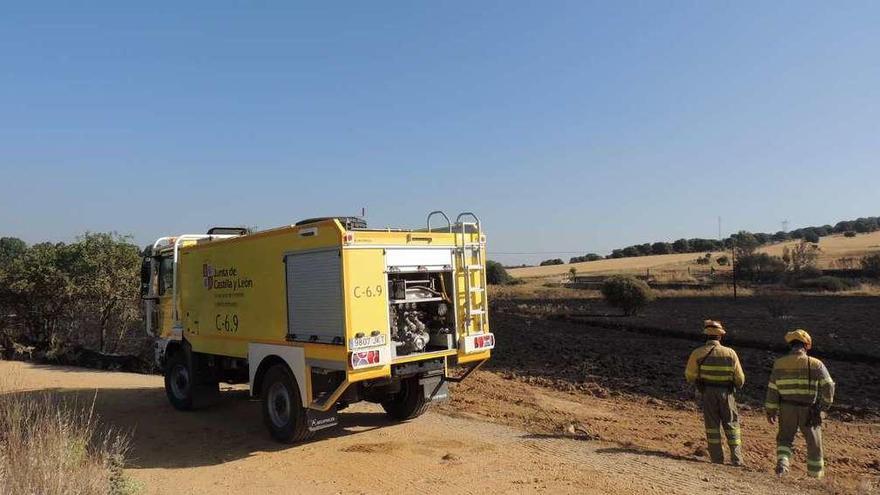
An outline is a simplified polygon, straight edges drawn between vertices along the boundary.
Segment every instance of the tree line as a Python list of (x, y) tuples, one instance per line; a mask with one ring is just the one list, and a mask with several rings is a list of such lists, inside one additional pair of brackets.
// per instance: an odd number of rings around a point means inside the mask
[[(841, 221), (834, 225), (825, 225), (800, 228), (790, 231), (779, 231), (775, 233), (751, 233), (743, 231), (721, 240), (701, 238), (681, 239), (670, 242), (662, 241), (633, 245), (613, 250), (608, 256), (602, 256), (596, 253), (591, 253), (581, 256), (570, 257), (569, 263), (654, 255), (692, 253), (702, 253), (732, 249), (743, 235), (753, 236), (758, 246), (794, 240), (805, 240), (812, 243), (817, 243), (821, 237), (836, 234), (842, 234), (850, 236), (860, 233), (867, 233), (880, 230), (880, 217), (863, 217), (855, 220)], [(542, 261), (541, 266), (565, 264), (561, 257)]]

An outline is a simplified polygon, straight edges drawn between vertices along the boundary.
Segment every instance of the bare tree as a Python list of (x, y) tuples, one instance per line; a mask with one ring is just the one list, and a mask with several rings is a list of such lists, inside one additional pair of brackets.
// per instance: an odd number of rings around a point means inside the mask
[(806, 240), (803, 240), (792, 248), (784, 247), (782, 259), (785, 263), (788, 270), (798, 273), (810, 268), (815, 268), (817, 264), (820, 249), (817, 244), (812, 243)]

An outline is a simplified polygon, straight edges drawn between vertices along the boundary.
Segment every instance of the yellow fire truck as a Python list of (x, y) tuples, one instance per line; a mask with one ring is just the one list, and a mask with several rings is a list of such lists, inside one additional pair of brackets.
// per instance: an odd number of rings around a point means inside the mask
[[(390, 417), (403, 421), (421, 415), (432, 401), (447, 398), (447, 383), (460, 381), (488, 359), (495, 342), (488, 323), (486, 288), (485, 239), (479, 218), (464, 212), (453, 222), (441, 211), (429, 213), (424, 230), (368, 229), (362, 219), (351, 217), (314, 218), (289, 226), (253, 233), (238, 228), (214, 228), (207, 233), (159, 238), (147, 251), (141, 271), (147, 330), (156, 336), (155, 353), (157, 364), (164, 370), (166, 394), (173, 407), (187, 411), (210, 403), (219, 393), (218, 382), (249, 383), (251, 395), (262, 397), (263, 420), (274, 438), (286, 442), (305, 440), (315, 431), (338, 424), (337, 411), (358, 400), (379, 403)], [(458, 377), (449, 372), (452, 365), (462, 365)], [(440, 228), (432, 227), (432, 220), (446, 220)]]

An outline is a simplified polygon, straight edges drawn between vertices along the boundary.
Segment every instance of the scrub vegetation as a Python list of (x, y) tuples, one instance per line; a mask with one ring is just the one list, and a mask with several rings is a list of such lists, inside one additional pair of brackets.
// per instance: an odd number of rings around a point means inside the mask
[(612, 307), (622, 310), (625, 316), (630, 316), (637, 314), (643, 307), (654, 299), (653, 292), (645, 282), (632, 277), (622, 276), (617, 276), (607, 279), (603, 284), (601, 290), (603, 296), (607, 304)]
[(138, 294), (140, 251), (129, 238), (113, 233), (87, 233), (71, 243), (40, 243), (29, 246), (17, 238), (0, 237), (0, 356), (33, 359), (48, 362), (134, 369), (146, 366), (149, 344), (142, 327), (141, 306)]
[(93, 404), (88, 407), (62, 401), (47, 393), (30, 393), (10, 390), (11, 377), (6, 376), (0, 386), (0, 495), (31, 494), (54, 495), (78, 494), (87, 495), (120, 495), (138, 492), (137, 484), (128, 479), (123, 472), (128, 445), (127, 436), (122, 433), (102, 428), (96, 417)]

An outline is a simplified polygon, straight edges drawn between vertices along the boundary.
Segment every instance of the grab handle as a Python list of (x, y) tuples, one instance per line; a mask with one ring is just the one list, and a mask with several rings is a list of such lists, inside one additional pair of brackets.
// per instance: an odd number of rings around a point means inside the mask
[(452, 234), (452, 224), (448, 216), (442, 211), (436, 210), (428, 214), (427, 219), (427, 232), (432, 232), (431, 223), (431, 218), (435, 215), (440, 215), (446, 220), (448, 227), (448, 232)]

